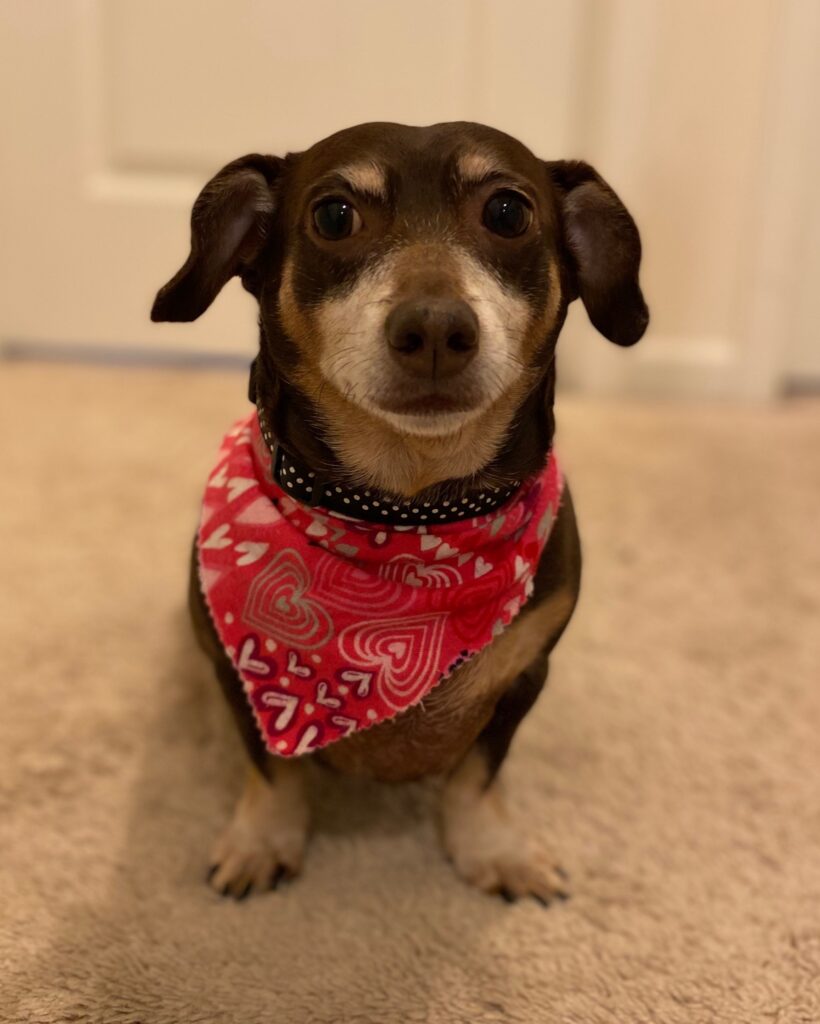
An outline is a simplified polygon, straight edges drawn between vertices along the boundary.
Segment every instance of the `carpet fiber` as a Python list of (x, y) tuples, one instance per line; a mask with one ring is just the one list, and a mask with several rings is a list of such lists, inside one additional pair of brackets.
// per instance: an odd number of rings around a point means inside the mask
[(387, 787), (314, 773), (315, 830), (302, 878), (278, 892), (237, 904), (218, 899), (204, 884), (208, 847), (229, 813), (241, 780), (242, 754), (206, 663), (194, 649), (183, 611), (187, 553), (204, 476), (224, 427), (243, 410), (244, 380), (236, 374), (8, 365), (0, 367), (0, 656), (0, 1021), (142, 1024), (357, 1024), (549, 1022), (616, 1024), (791, 1024), (820, 1021), (820, 690), (818, 686), (820, 405), (807, 402), (757, 409), (559, 401), (559, 437), (579, 516), (587, 561), (580, 610), (554, 656), (550, 685), (516, 740), (504, 775), (517, 810), (540, 840), (556, 850), (572, 879), (573, 899), (546, 910), (530, 900), (511, 906), (466, 888), (443, 860), (436, 842), (435, 783)]

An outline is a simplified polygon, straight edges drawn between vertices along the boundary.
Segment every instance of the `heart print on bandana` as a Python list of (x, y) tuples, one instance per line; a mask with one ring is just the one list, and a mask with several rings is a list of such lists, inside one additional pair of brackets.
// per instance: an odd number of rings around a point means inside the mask
[(333, 624), (328, 614), (320, 604), (305, 595), (311, 579), (306, 566), (297, 550), (285, 549), (277, 554), (250, 586), (242, 615), (245, 622), (294, 647), (309, 650), (323, 645), (333, 634)]

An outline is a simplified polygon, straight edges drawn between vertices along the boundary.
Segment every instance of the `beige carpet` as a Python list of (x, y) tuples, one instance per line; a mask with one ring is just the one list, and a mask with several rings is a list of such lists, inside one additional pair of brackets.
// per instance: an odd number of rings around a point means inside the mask
[(550, 687), (520, 732), (505, 776), (537, 837), (557, 848), (573, 879), (574, 898), (547, 911), (532, 901), (511, 906), (471, 891), (456, 879), (436, 847), (432, 787), (354, 784), (316, 773), (317, 821), (304, 876), (282, 891), (236, 905), (213, 896), (203, 883), (209, 844), (228, 814), (241, 776), (239, 750), (206, 665), (194, 651), (182, 610), (187, 556), (200, 488), (221, 431), (244, 406), (241, 376), (19, 365), (0, 367), (0, 587), (0, 1020), (9, 1021), (169, 1024), (402, 1024), (406, 1022), (506, 1022), (795, 1024), (820, 1021), (820, 690), (818, 686), (820, 406), (805, 401), (767, 410), (610, 404), (564, 399), (559, 409), (560, 436), (585, 539), (586, 575), (580, 611), (556, 654)]

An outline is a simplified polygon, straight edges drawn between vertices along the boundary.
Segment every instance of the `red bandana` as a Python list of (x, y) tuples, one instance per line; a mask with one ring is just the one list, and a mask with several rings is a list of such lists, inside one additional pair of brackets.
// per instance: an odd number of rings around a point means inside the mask
[(560, 503), (563, 481), (554, 457), (499, 510), (479, 517), (433, 526), (397, 526), (348, 518), (295, 502), (270, 477), (270, 456), (255, 411), (235, 425), (224, 440), (205, 493), (197, 544), (201, 587), (221, 641), (239, 675), (269, 751), (284, 756), (305, 754), (393, 716), (418, 703), (458, 666), (489, 644), (516, 616), (532, 592), (532, 579)]

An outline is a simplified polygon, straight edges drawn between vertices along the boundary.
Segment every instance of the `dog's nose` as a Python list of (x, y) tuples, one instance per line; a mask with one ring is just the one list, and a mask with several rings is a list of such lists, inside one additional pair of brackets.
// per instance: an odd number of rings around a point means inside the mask
[(467, 303), (459, 299), (431, 298), (406, 300), (392, 310), (386, 321), (386, 335), (391, 354), (398, 364), (415, 376), (436, 380), (445, 379), (461, 372), (474, 357), (478, 348), (478, 324), (475, 314)]

